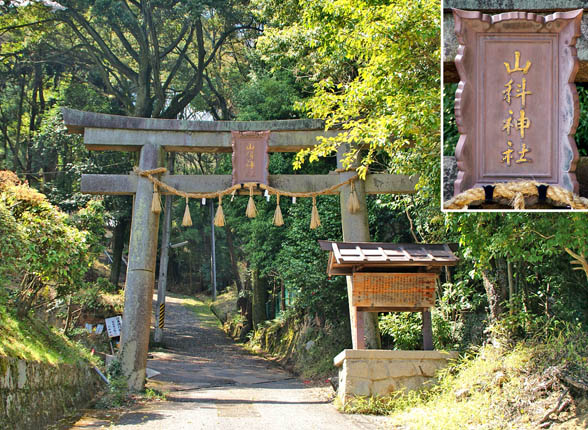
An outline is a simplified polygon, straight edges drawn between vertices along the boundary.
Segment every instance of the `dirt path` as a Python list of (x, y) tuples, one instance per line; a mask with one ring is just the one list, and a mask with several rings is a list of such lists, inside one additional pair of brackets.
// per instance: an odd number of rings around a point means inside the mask
[(72, 429), (106, 428), (111, 429), (158, 429), (208, 429), (230, 430), (235, 429), (261, 430), (284, 429), (374, 429), (387, 428), (385, 418), (340, 414), (331, 403), (332, 391), (331, 387), (309, 387), (297, 378), (278, 367), (270, 361), (249, 354), (233, 342), (218, 328), (200, 322), (192, 310), (182, 305), (182, 299), (168, 298), (166, 309), (165, 347), (152, 353), (153, 357), (148, 362), (148, 367), (162, 373), (149, 380), (149, 386), (155, 387), (168, 393), (165, 401), (153, 401), (135, 407), (112, 420), (108, 419), (101, 422), (81, 419)]

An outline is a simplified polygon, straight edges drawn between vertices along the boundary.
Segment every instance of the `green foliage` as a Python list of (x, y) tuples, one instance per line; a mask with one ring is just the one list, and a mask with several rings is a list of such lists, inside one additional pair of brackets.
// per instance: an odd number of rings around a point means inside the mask
[(454, 106), (455, 100), (455, 93), (457, 89), (457, 84), (445, 84), (443, 91), (443, 155), (448, 156), (454, 156), (459, 134), (455, 120)]
[[(483, 271), (495, 271), (499, 260), (511, 263), (513, 294), (510, 298), (508, 316), (504, 315), (510, 334), (518, 337), (532, 335), (542, 328), (556, 327), (564, 322), (576, 323), (588, 321), (586, 310), (588, 299), (585, 273), (572, 271), (571, 258), (565, 253), (565, 247), (580, 255), (587, 255), (588, 218), (579, 214), (534, 214), (530, 213), (510, 214), (480, 213), (476, 214), (451, 214), (446, 217), (448, 231), (455, 234), (460, 243), (460, 253), (463, 260), (457, 274), (459, 290), (459, 295), (470, 296), (473, 310), (482, 304), (479, 298)], [(498, 287), (506, 290), (507, 286), (504, 278)], [(463, 289), (466, 282), (469, 286), (470, 292)]]
[[(377, 151), (383, 151), (389, 155), (397, 173), (422, 173), (422, 186), (429, 181), (438, 181), (439, 127), (439, 46), (440, 22), (438, 2), (427, 0), (408, 2), (394, 1), (384, 5), (380, 2), (339, 0), (333, 1), (315, 0), (298, 5), (298, 19), (289, 25), (267, 28), (257, 47), (276, 68), (295, 61), (297, 76), (309, 77), (315, 84), (313, 96), (303, 104), (311, 116), (325, 119), (328, 128), (341, 123), (346, 132), (333, 139), (322, 139), (314, 149), (300, 152), (296, 161), (299, 167), (308, 155), (311, 161), (329, 154), (340, 144), (361, 142), (369, 146), (369, 152), (363, 158), (360, 173), (365, 174), (368, 165), (373, 164)], [(348, 163), (357, 157), (354, 151), (348, 158)], [(284, 14), (283, 7), (278, 10), (278, 14)]]
[(379, 323), (382, 334), (389, 336), (393, 339), (395, 349), (404, 350), (414, 350), (419, 349), (422, 345), (422, 335), (421, 331), (422, 325), (422, 316), (418, 313), (389, 313), (382, 316)]
[[(555, 376), (563, 372), (570, 378), (579, 381), (588, 376), (588, 346), (584, 330), (579, 327), (567, 326), (558, 333), (539, 340), (508, 344), (501, 348), (489, 345), (470, 352), (437, 374), (438, 384), (425, 386), (421, 391), (398, 392), (382, 397), (356, 397), (343, 407), (344, 412), (368, 414), (390, 415), (390, 426), (411, 429), (462, 429), (464, 423), (481, 428), (504, 429), (535, 429), (539, 421), (548, 414), (560, 397), (566, 398), (566, 388)], [(579, 405), (575, 412), (581, 418), (574, 421), (572, 414), (558, 416), (570, 428), (582, 428), (586, 410), (582, 405), (581, 396), (574, 395), (573, 403)]]
[(117, 359), (113, 359), (108, 366), (107, 371), (107, 376), (109, 383), (108, 392), (100, 398), (96, 405), (97, 408), (107, 409), (120, 407), (125, 405), (129, 402), (128, 393), (127, 381), (123, 374), (121, 361)]
[(297, 116), (294, 106), (300, 100), (295, 85), (293, 76), (284, 72), (282, 73), (277, 73), (272, 76), (266, 74), (259, 77), (255, 77), (242, 88), (237, 95), (236, 100), (238, 112), (237, 120), (257, 120), (290, 119)]
[(588, 156), (588, 86), (583, 83), (577, 83), (576, 87), (578, 94), (580, 106), (580, 110), (578, 126), (576, 130), (575, 140), (580, 156)]
[(347, 292), (344, 278), (340, 277), (328, 279), (325, 270), (328, 255), (318, 247), (318, 239), (339, 240), (341, 235), (340, 216), (340, 205), (336, 196), (326, 196), (317, 198), (317, 206), (320, 216), (321, 226), (315, 230), (309, 229), (311, 208), (311, 199), (298, 199), (296, 204), (281, 208), (288, 215), (284, 216), (286, 224), (283, 238), (277, 257), (277, 270), (287, 289), (295, 294), (294, 306), (297, 310), (309, 315), (317, 314), (322, 318), (334, 320), (347, 316)]
[[(0, 231), (4, 232), (1, 250), (0, 271), (12, 280), (11, 290), (16, 304), (22, 314), (29, 310), (44, 291), (47, 296), (51, 287), (57, 297), (62, 297), (82, 287), (84, 275), (89, 267), (93, 257), (99, 248), (99, 238), (93, 236), (92, 231), (83, 231), (71, 225), (66, 215), (55, 208), (46, 201), (44, 196), (24, 185), (8, 186), (0, 192)], [(99, 205), (93, 204), (78, 216), (80, 225), (93, 226), (99, 231), (104, 223)]]
[(396, 412), (400, 412), (420, 404), (427, 398), (427, 391), (413, 391), (405, 392), (401, 391), (387, 396), (357, 396), (344, 405), (336, 404), (346, 413), (368, 415), (389, 415)]
[[(387, 346), (397, 350), (418, 350), (422, 349), (423, 340), (422, 333), (422, 314), (417, 312), (396, 312), (381, 315), (379, 319), (379, 325), (384, 344), (390, 339), (392, 344)], [(441, 313), (437, 309), (433, 309), (432, 314), (432, 321), (434, 348), (440, 350), (451, 350), (456, 349), (459, 345), (461, 340), (460, 336), (460, 321), (450, 321)]]
[(491, 259), (498, 257), (504, 257), (515, 263), (527, 263), (536, 267), (541, 264), (548, 264), (554, 257), (563, 255), (565, 246), (582, 255), (588, 254), (588, 244), (585, 239), (588, 234), (588, 218), (580, 214), (538, 214), (526, 213), (514, 214), (478, 213), (476, 214), (448, 214), (446, 218), (448, 229), (459, 234), (460, 245), (463, 256), (474, 264), (475, 268), (488, 267)]

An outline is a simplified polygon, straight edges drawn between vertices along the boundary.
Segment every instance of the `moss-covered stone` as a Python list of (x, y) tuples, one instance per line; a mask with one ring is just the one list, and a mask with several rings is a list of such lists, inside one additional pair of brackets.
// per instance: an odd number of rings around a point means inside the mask
[(60, 418), (67, 409), (81, 406), (89, 401), (99, 389), (102, 383), (92, 367), (88, 363), (53, 365), (43, 363), (31, 362), (0, 356), (0, 428), (9, 428), (15, 430), (37, 428), (43, 428), (48, 424)]

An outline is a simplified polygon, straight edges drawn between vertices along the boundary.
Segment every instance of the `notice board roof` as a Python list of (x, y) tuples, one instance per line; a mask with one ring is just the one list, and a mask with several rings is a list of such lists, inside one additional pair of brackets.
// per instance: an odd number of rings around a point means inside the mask
[(459, 259), (455, 255), (448, 244), (402, 244), (375, 242), (337, 242), (318, 240), (322, 250), (330, 252), (327, 273), (331, 275), (351, 275), (355, 272), (372, 270), (385, 271), (409, 267), (413, 269), (421, 267), (427, 269), (432, 269), (456, 265)]

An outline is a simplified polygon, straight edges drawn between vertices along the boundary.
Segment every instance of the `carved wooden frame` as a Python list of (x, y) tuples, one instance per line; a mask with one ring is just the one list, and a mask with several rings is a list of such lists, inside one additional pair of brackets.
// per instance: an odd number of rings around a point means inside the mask
[[(577, 38), (581, 35), (580, 28), (582, 10), (555, 13), (547, 16), (524, 12), (510, 12), (492, 16), (476, 11), (453, 9), (455, 21), (455, 30), (459, 46), (455, 62), (460, 78), (455, 100), (455, 117), (460, 136), (455, 152), (458, 171), (453, 193), (457, 195), (468, 189), (485, 185), (494, 182), (503, 182), (518, 179), (534, 179), (540, 182), (559, 185), (578, 194), (579, 185), (575, 174), (576, 164), (579, 157), (574, 138), (579, 118), (579, 103), (574, 81), (579, 65), (575, 45)], [(477, 84), (481, 71), (476, 69), (477, 56), (481, 55), (476, 45), (480, 36), (518, 33), (522, 37), (529, 37), (533, 32), (545, 37), (550, 34), (556, 42), (557, 53), (554, 57), (559, 59), (555, 81), (558, 87), (554, 92), (557, 97), (558, 111), (553, 122), (557, 127), (554, 144), (557, 151), (552, 156), (556, 159), (552, 175), (545, 175), (541, 178), (525, 176), (515, 178), (497, 177), (490, 180), (481, 173), (480, 161), (484, 143), (479, 122), (480, 98)], [(512, 25), (515, 20), (522, 24), (518, 30)]]

